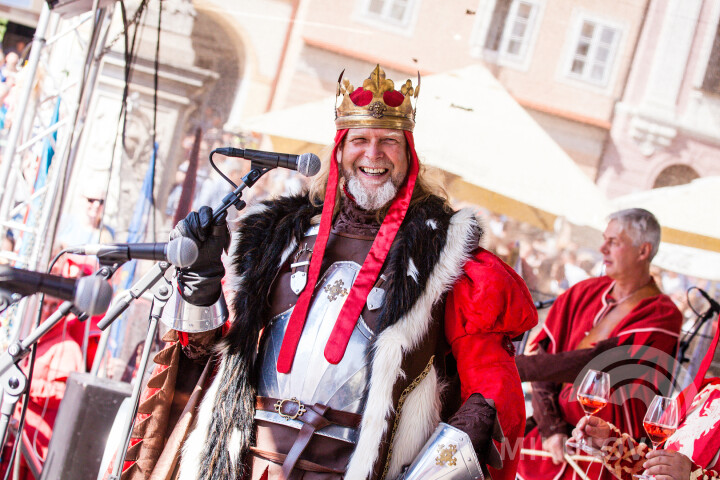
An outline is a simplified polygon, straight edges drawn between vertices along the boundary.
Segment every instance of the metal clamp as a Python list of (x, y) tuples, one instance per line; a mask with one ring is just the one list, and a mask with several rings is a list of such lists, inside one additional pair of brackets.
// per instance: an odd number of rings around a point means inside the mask
[[(307, 411), (304, 405), (295, 397), (288, 399), (278, 400), (274, 405), (275, 411), (281, 416), (287, 420), (294, 420), (303, 415)], [(298, 408), (294, 415), (290, 415), (283, 412), (283, 407), (285, 402), (291, 402), (297, 404)]]

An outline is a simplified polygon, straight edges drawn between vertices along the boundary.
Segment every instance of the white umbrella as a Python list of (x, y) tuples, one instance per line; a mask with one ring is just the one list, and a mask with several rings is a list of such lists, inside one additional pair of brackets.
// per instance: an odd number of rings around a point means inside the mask
[(456, 71), (430, 76), (422, 81), (419, 99), (415, 135), (418, 151), (428, 163), (460, 176), (467, 182), (553, 214), (568, 218), (572, 223), (604, 228), (609, 206), (603, 193), (512, 97), (485, 67), (475, 65)]
[(663, 228), (663, 242), (654, 263), (662, 268), (706, 279), (720, 280), (720, 222), (715, 207), (720, 206), (720, 177), (706, 177), (694, 180), (688, 184), (677, 186), (660, 188), (630, 194), (611, 200), (612, 205), (617, 209), (639, 207), (650, 211), (655, 214)]
[[(574, 223), (603, 228), (609, 208), (604, 195), (561, 148), (552, 140), (484, 67), (475, 65), (451, 72), (428, 76), (422, 79), (417, 108), (417, 122), (415, 130), (416, 147), (423, 161), (462, 178), (465, 182), (552, 214), (566, 217)], [(256, 132), (323, 145), (330, 143), (334, 135), (334, 97), (269, 113), (248, 120), (241, 126)]]
[(625, 195), (612, 200), (612, 204), (618, 209), (634, 207), (644, 208), (654, 213), (663, 227), (667, 227), (708, 237), (720, 239), (720, 222), (715, 208), (720, 207), (720, 177), (705, 177), (694, 180), (688, 184), (678, 186), (659, 188)]

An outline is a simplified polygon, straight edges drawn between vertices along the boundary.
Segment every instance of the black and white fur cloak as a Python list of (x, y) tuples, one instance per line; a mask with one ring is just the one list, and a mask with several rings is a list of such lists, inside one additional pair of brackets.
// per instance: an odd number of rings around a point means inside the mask
[[(440, 421), (441, 389), (439, 373), (430, 356), (419, 360), (428, 367), (419, 375), (410, 376), (403, 369), (406, 359), (427, 342), (436, 342), (431, 336), (444, 332), (433, 318), (432, 311), (463, 272), (463, 266), (478, 245), (481, 230), (474, 214), (468, 210), (452, 212), (440, 198), (432, 197), (422, 203), (411, 205), (385, 262), (383, 272), (387, 277), (385, 302), (380, 313), (380, 329), (373, 338), (371, 367), (358, 443), (346, 471), (344, 479), (395, 478), (404, 466), (411, 462)], [(232, 327), (222, 344), (220, 365), (216, 377), (201, 404), (194, 429), (183, 448), (179, 480), (238, 480), (246, 473), (244, 458), (252, 441), (256, 383), (255, 364), (260, 331), (269, 318), (268, 300), (274, 279), (282, 266), (296, 249), (315, 216), (321, 214), (321, 207), (312, 206), (306, 195), (283, 198), (258, 205), (248, 210), (233, 238), (231, 248), (234, 297), (231, 302), (234, 318)], [(400, 387), (404, 388), (402, 410), (410, 413), (402, 416), (394, 393)], [(390, 443), (387, 455), (382, 459), (378, 446)]]

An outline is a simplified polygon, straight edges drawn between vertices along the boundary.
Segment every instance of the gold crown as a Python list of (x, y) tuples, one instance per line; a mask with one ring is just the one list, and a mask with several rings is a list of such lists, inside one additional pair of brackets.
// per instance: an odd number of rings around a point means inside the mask
[[(401, 87), (399, 91), (395, 90), (393, 81), (387, 78), (384, 71), (378, 64), (368, 79), (364, 80), (362, 88), (355, 89), (347, 79), (342, 80), (344, 70), (339, 77), (336, 95), (336, 109), (335, 122), (338, 130), (349, 128), (386, 128), (412, 131), (415, 123), (416, 108), (410, 99), (415, 98), (415, 104), (419, 93), (420, 77), (418, 73), (418, 84), (414, 89), (411, 80), (407, 80)], [(337, 106), (337, 98), (342, 94), (342, 102)]]

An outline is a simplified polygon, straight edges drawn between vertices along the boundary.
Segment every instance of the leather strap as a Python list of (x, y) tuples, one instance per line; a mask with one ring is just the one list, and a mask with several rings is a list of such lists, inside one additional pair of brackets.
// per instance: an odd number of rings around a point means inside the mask
[(316, 404), (308, 407), (302, 418), (303, 425), (291, 449), (282, 465), (282, 472), (285, 479), (289, 477), (299, 458), (309, 443), (316, 429), (322, 429), (332, 423), (323, 416), (329, 407), (320, 404)]
[[(362, 416), (358, 414), (334, 409), (328, 407), (324, 416), (330, 423), (349, 428), (357, 428), (362, 420)], [(260, 410), (276, 412), (275, 406), (280, 399), (270, 397), (256, 396), (256, 409)], [(297, 403), (286, 400), (283, 405), (283, 413), (292, 417), (297, 411)], [(298, 415), (297, 420), (304, 421), (304, 415)]]
[(361, 416), (354, 413), (334, 410), (327, 406), (319, 403), (312, 405), (304, 405), (295, 399), (291, 400), (281, 400), (269, 397), (256, 396), (256, 409), (277, 412), (276, 405), (280, 404), (280, 414), (301, 421), (303, 424), (293, 445), (282, 463), (282, 470), (283, 478), (287, 479), (294, 468), (301, 462), (300, 457), (308, 445), (315, 432), (330, 425), (335, 424), (345, 427), (355, 428), (360, 425)]
[[(333, 469), (307, 460), (299, 459), (296, 465), (296, 468), (304, 471), (316, 473), (330, 473), (342, 475), (345, 471)], [(283, 464), (288, 455), (275, 452), (259, 449), (255, 447), (250, 447), (250, 451), (256, 456), (262, 459), (278, 464)]]

